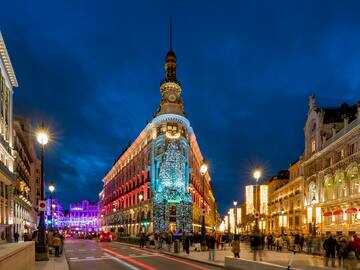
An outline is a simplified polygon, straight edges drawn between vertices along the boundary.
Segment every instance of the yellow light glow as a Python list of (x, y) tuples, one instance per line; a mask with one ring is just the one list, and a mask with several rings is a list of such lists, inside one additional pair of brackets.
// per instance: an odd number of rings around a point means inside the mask
[(235, 206), (237, 206), (237, 201), (234, 201), (233, 204)]
[(258, 181), (261, 176), (261, 169), (258, 167), (257, 166), (253, 173), (253, 177)]
[(206, 163), (203, 163), (200, 168), (200, 172), (202, 175), (206, 174), (206, 173), (208, 169), (208, 167)]
[(166, 137), (172, 139), (179, 139), (180, 137), (180, 133), (179, 132), (174, 134), (170, 133), (171, 132), (166, 132)]
[(53, 193), (55, 189), (55, 188), (54, 184), (49, 184), (49, 187), (48, 188), (51, 193)]
[(139, 200), (142, 201), (143, 197), (143, 195), (141, 194), (139, 194)]
[(46, 131), (44, 130), (40, 130), (37, 134), (37, 141), (42, 145), (46, 145), (48, 143), (49, 139), (49, 137)]
[(308, 223), (311, 223), (312, 221), (312, 213), (313, 209), (310, 205), (307, 209), (307, 215)]
[(252, 185), (249, 185), (245, 187), (246, 189), (246, 213), (247, 215), (255, 213), (254, 212), (254, 190)]

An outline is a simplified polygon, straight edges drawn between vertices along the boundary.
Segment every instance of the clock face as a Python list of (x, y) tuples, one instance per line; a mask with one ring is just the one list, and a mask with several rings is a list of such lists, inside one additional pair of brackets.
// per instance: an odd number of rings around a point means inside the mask
[(170, 102), (174, 102), (176, 100), (176, 96), (172, 94), (168, 96), (168, 99)]

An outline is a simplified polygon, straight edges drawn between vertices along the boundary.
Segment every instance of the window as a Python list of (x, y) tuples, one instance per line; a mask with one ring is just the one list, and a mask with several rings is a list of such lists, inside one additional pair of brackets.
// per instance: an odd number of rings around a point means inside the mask
[(311, 142), (311, 153), (314, 153), (316, 150), (316, 143), (314, 138)]
[(350, 144), (349, 147), (349, 152), (348, 150), (350, 156), (351, 155), (354, 153), (355, 153), (355, 144), (353, 143), (354, 144)]

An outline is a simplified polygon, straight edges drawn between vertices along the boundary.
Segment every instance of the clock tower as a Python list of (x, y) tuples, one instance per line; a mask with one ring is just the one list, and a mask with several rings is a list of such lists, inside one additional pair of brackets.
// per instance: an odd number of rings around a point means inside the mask
[(160, 86), (161, 100), (160, 106), (155, 114), (155, 116), (166, 114), (175, 114), (185, 116), (183, 101), (181, 95), (181, 87), (180, 83), (177, 79), (176, 74), (176, 56), (172, 48), (172, 24), (170, 20), (170, 49), (166, 56), (165, 65), (165, 79), (163, 79)]

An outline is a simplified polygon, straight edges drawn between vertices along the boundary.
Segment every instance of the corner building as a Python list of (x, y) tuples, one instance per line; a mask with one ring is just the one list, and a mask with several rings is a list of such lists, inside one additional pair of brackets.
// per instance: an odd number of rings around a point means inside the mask
[(135, 235), (140, 232), (187, 231), (199, 232), (201, 228), (201, 214), (203, 187), (205, 196), (205, 219), (206, 229), (210, 231), (216, 228), (220, 221), (214, 193), (210, 183), (210, 177), (207, 172), (203, 177), (199, 171), (204, 159), (200, 151), (194, 132), (184, 111), (184, 104), (181, 94), (182, 88), (176, 76), (176, 56), (171, 48), (166, 56), (165, 71), (165, 78), (160, 84), (161, 102), (151, 121), (134, 141), (122, 153), (103, 179), (103, 189), (100, 193), (100, 225), (102, 229), (115, 229), (119, 232), (131, 235)]
[(320, 108), (317, 106), (315, 96), (311, 96), (309, 100), (309, 108), (307, 120), (304, 128), (305, 140), (305, 146), (303, 167), (305, 182), (304, 205), (307, 209), (307, 223), (313, 226), (315, 234), (324, 234), (329, 233), (350, 235), (356, 232), (360, 233), (360, 116), (360, 101), (353, 105), (349, 105), (345, 103), (338, 107), (330, 107)]

